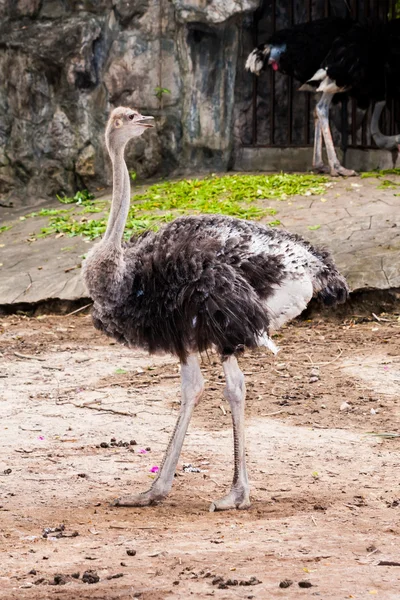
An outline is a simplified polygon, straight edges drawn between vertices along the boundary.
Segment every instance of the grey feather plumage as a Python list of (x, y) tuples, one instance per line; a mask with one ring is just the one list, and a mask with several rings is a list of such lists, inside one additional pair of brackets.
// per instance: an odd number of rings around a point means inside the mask
[[(149, 232), (123, 245), (124, 268), (121, 272), (120, 256), (109, 258), (109, 271), (115, 275), (120, 272), (112, 286), (102, 286), (86, 271), (86, 282), (94, 302), (93, 319), (96, 327), (124, 344), (145, 348), (151, 353), (166, 352), (175, 354), (184, 362), (189, 353), (215, 347), (221, 355), (229, 355), (246, 346), (252, 348), (260, 344), (260, 338), (274, 329), (275, 315), (269, 307), (269, 299), (285, 290), (290, 282), (311, 282), (313, 294), (329, 304), (345, 301), (348, 291), (345, 281), (337, 271), (329, 253), (315, 249), (303, 239), (284, 231), (229, 217), (212, 215), (182, 217), (165, 226), (158, 232)], [(308, 303), (307, 298), (299, 305), (299, 312)], [(103, 276), (108, 269), (103, 264)]]

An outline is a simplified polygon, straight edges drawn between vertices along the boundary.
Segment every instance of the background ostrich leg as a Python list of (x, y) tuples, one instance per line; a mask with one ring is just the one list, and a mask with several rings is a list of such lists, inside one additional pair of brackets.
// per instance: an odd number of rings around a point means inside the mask
[(246, 465), (245, 452), (244, 411), (246, 393), (243, 373), (242, 373), (234, 356), (231, 356), (222, 362), (226, 380), (226, 386), (224, 391), (224, 395), (230, 405), (232, 416), (234, 448), (234, 473), (231, 491), (221, 499), (213, 502), (210, 507), (210, 511), (231, 509), (235, 508), (244, 509), (250, 507), (249, 492), (249, 488)]
[(181, 363), (181, 383), (182, 397), (180, 411), (176, 425), (166, 451), (157, 477), (148, 491), (133, 495), (125, 496), (115, 500), (114, 505), (119, 506), (144, 506), (152, 504), (161, 500), (166, 497), (171, 488), (175, 473), (176, 467), (181, 451), (183, 443), (194, 408), (200, 400), (204, 390), (204, 381), (201, 373), (198, 358), (194, 354), (188, 357), (186, 364)]
[(329, 110), (333, 97), (332, 93), (324, 92), (320, 100), (317, 105), (316, 110), (321, 126), (326, 148), (330, 170), (330, 174), (333, 176), (343, 175), (341, 176), (352, 176), (356, 174), (355, 171), (344, 168), (340, 163), (337, 157), (333, 142), (329, 124)]
[(318, 116), (316, 108), (315, 107), (314, 114), (314, 128), (315, 126), (314, 135), (314, 140), (313, 159), (312, 164), (313, 170), (319, 173), (325, 173), (329, 172), (329, 168), (323, 163), (322, 154), (322, 136), (321, 125)]

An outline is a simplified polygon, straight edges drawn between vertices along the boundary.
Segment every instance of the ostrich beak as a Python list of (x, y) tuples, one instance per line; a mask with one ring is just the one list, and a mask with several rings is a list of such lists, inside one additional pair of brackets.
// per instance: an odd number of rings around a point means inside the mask
[(135, 120), (135, 124), (140, 125), (143, 127), (147, 128), (151, 128), (155, 126), (154, 117), (150, 116), (145, 116), (141, 115)]

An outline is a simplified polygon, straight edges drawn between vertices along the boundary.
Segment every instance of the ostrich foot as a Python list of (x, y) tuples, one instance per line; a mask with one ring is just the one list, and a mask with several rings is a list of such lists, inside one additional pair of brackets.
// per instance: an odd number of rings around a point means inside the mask
[(317, 164), (313, 165), (312, 170), (312, 171), (316, 173), (325, 174), (330, 173), (330, 168), (322, 163)]
[(347, 169), (340, 165), (336, 167), (335, 167), (330, 170), (330, 174), (332, 177), (336, 177), (340, 176), (349, 177), (355, 176), (358, 174), (353, 170)]
[(250, 507), (249, 490), (243, 487), (243, 488), (230, 491), (227, 495), (222, 498), (211, 503), (209, 510), (210, 512), (226, 510), (235, 509), (246, 509)]
[(148, 491), (132, 495), (123, 496), (114, 500), (112, 503), (112, 506), (128, 507), (139, 507), (148, 506), (159, 502), (166, 496), (151, 489)]

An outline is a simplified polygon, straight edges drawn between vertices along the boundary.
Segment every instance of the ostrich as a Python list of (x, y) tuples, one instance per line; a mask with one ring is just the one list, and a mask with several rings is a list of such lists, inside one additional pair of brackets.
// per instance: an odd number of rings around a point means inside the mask
[(378, 147), (397, 153), (400, 136), (385, 136), (379, 130), (379, 119), (386, 101), (400, 96), (400, 18), (386, 23), (376, 20), (371, 20), (365, 23), (356, 23), (333, 42), (332, 47), (319, 68), (307, 83), (323, 94), (317, 106), (317, 111), (326, 144), (329, 163), (335, 167), (339, 163), (333, 145), (328, 120), (329, 108), (334, 95), (343, 92), (356, 99), (359, 107), (366, 109), (371, 103), (376, 102), (371, 120), (371, 134)]
[(386, 101), (380, 101), (375, 104), (374, 110), (371, 119), (371, 127), (370, 125), (371, 134), (378, 148), (385, 149), (392, 153), (393, 166), (395, 166), (400, 150), (400, 134), (389, 136), (382, 134), (379, 128), (379, 121), (382, 112), (386, 105)]
[[(336, 39), (345, 34), (355, 23), (349, 18), (330, 17), (299, 24), (292, 27), (275, 32), (265, 44), (260, 45), (249, 54), (244, 68), (258, 75), (269, 65), (276, 71), (292, 76), (303, 84), (299, 90), (310, 91), (316, 90), (306, 83), (320, 67)], [(327, 99), (331, 100), (331, 95), (323, 95), (316, 108), (314, 114), (315, 132), (314, 139), (313, 170), (320, 172), (325, 172), (329, 171), (331, 175), (352, 176), (355, 172), (345, 168), (337, 160), (330, 132), (329, 125), (325, 127), (325, 119)], [(322, 153), (322, 136), (323, 134), (328, 156), (329, 169), (323, 164)]]
[(113, 184), (112, 205), (106, 231), (102, 241), (89, 252), (84, 265), (84, 278), (92, 300), (94, 326), (126, 346), (143, 348), (151, 353), (166, 352), (176, 355), (180, 360), (182, 397), (179, 416), (156, 479), (149, 490), (114, 500), (116, 506), (146, 506), (161, 501), (170, 491), (184, 439), (194, 408), (202, 397), (204, 385), (197, 354), (214, 347), (221, 357), (226, 383), (224, 394), (231, 407), (234, 444), (234, 471), (232, 487), (227, 495), (211, 504), (210, 510), (243, 509), (250, 505), (248, 480), (245, 459), (244, 409), (245, 399), (245, 382), (235, 356), (245, 347), (266, 346), (276, 352), (270, 333), (301, 313), (313, 296), (330, 305), (345, 301), (349, 292), (345, 280), (339, 273), (329, 253), (315, 248), (298, 236), (251, 222), (219, 215), (183, 216), (164, 226), (157, 232), (148, 232), (126, 243), (122, 239), (130, 201), (130, 179), (124, 157), (125, 146), (130, 139), (141, 135), (154, 121), (129, 108), (118, 107), (112, 111), (106, 129), (106, 143), (113, 167)]

